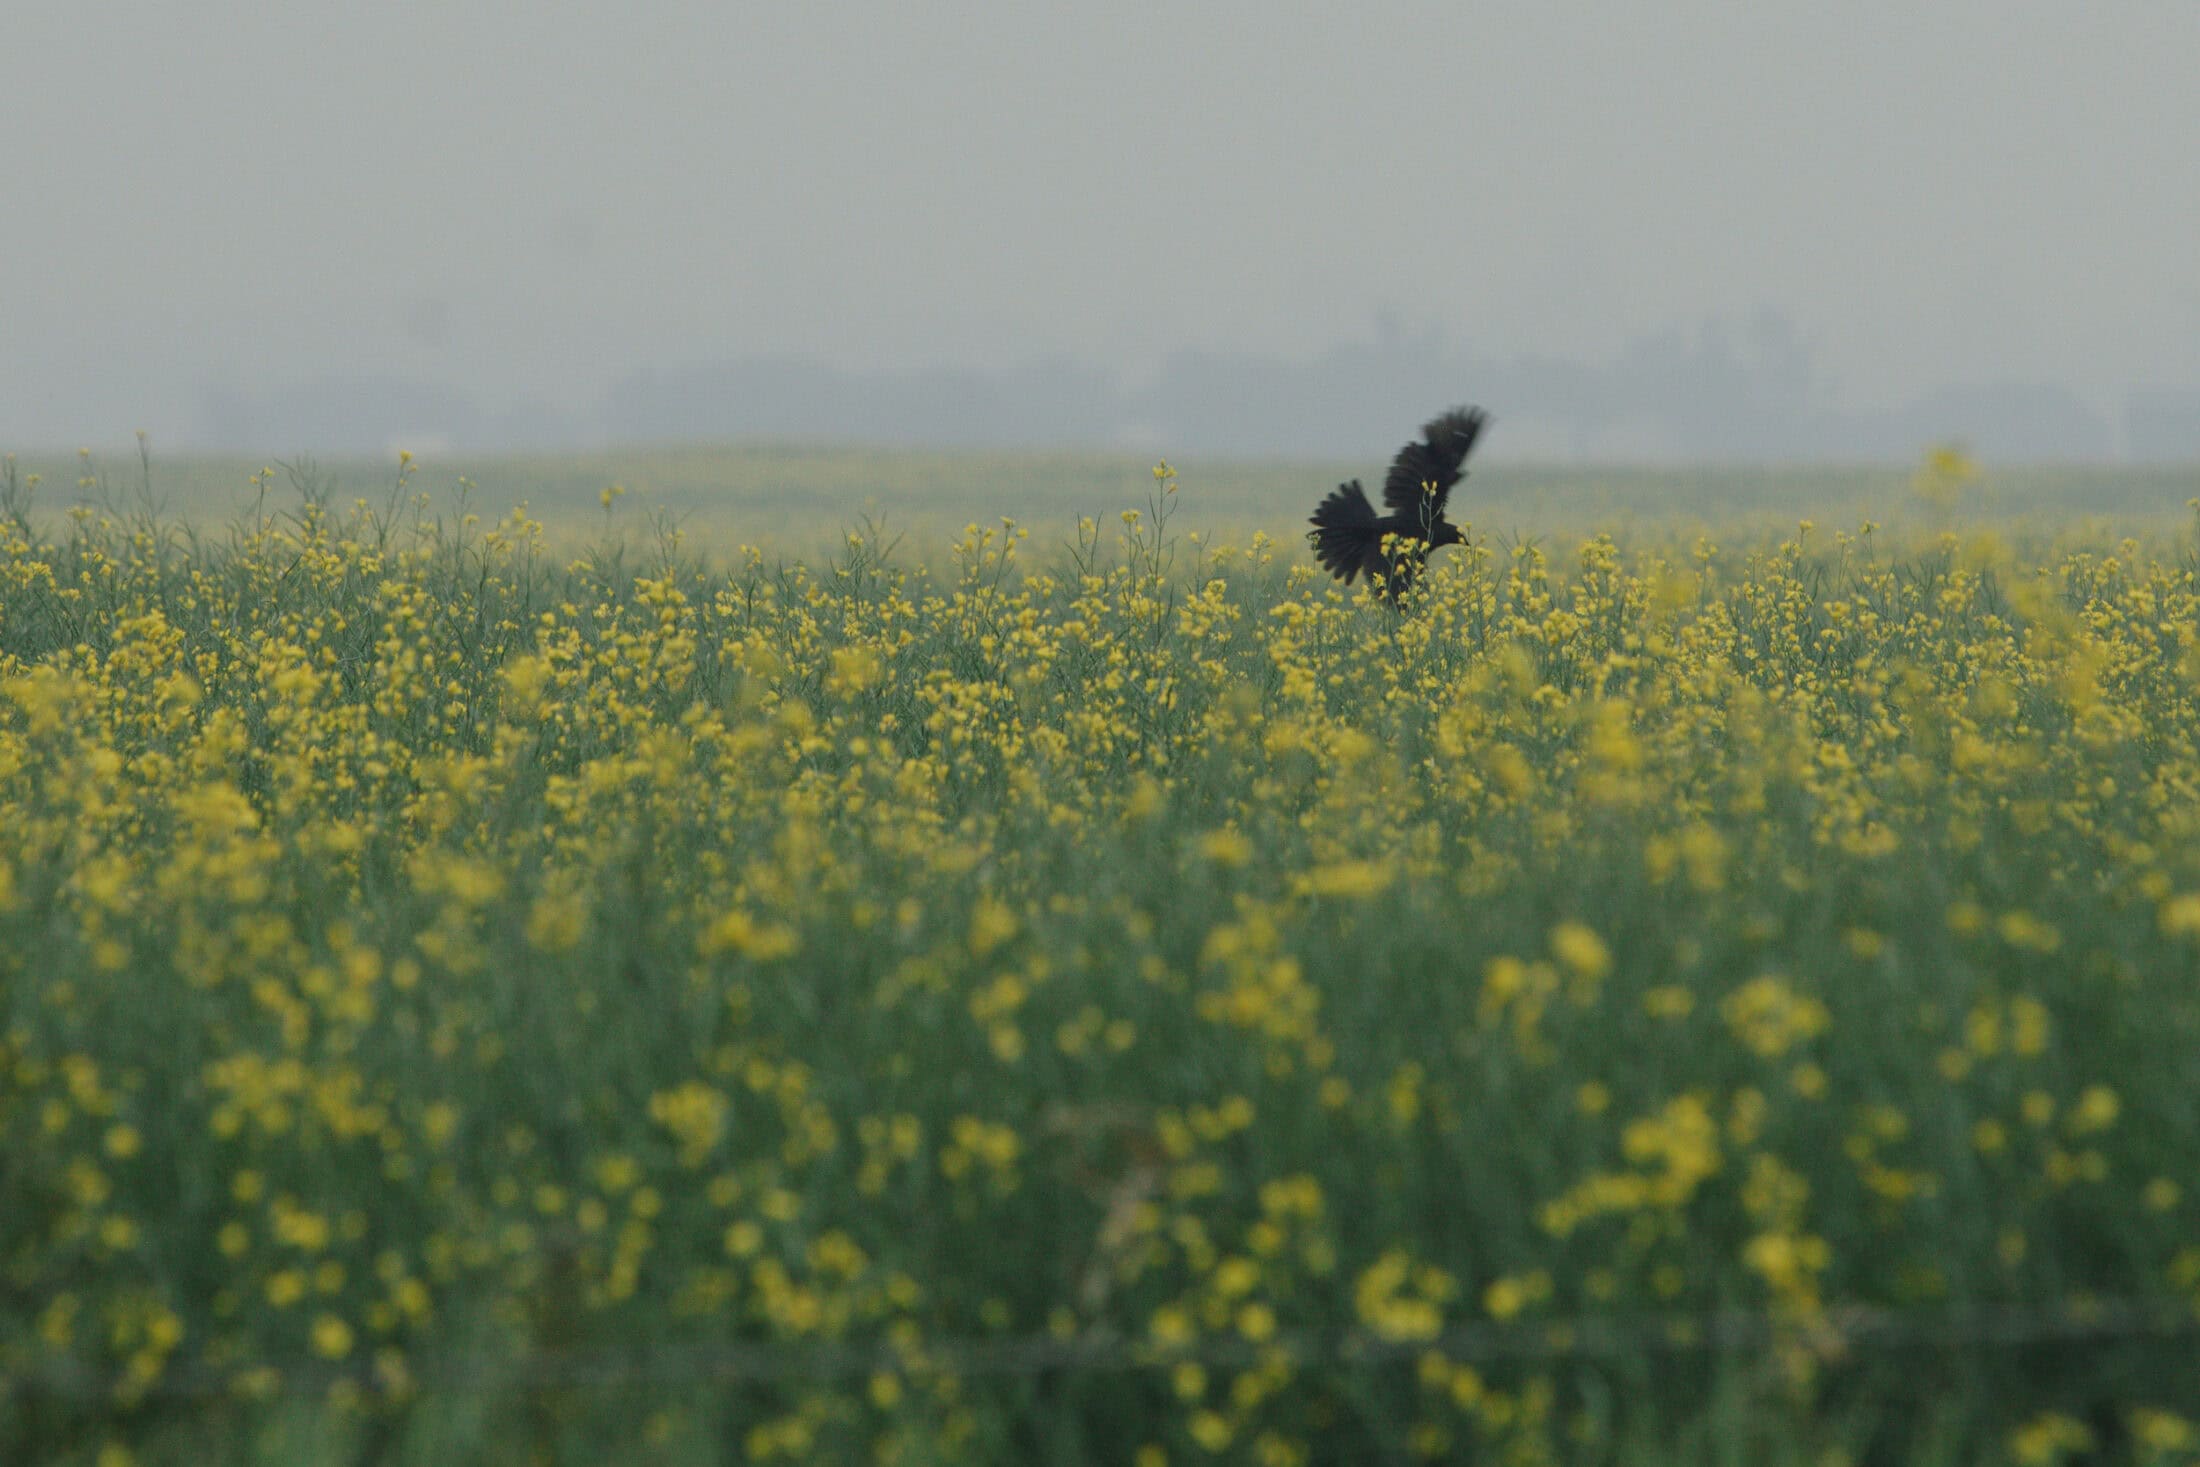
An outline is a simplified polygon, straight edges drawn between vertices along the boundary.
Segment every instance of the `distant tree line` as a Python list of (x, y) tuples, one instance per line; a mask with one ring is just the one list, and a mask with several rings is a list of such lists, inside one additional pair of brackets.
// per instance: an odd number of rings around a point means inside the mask
[(379, 453), (400, 440), (481, 451), (549, 449), (597, 444), (764, 438), (941, 446), (1108, 446), (1206, 454), (1347, 457), (1385, 450), (1399, 402), (1466, 397), (1490, 404), (1504, 428), (1508, 456), (1625, 460), (1908, 461), (1927, 443), (1959, 438), (1992, 461), (2200, 460), (2200, 388), (2140, 388), (2106, 411), (2062, 383), (2010, 380), (1946, 388), (1876, 412), (1841, 409), (1798, 328), (1775, 312), (1717, 322), (1641, 336), (1607, 363), (1497, 354), (1395, 324), (1304, 361), (1206, 351), (1176, 354), (1143, 382), (1058, 358), (985, 368), (843, 369), (797, 355), (759, 354), (633, 370), (580, 412), (539, 402), (490, 407), (468, 391), (397, 377), (327, 378), (260, 393), (221, 392), (207, 401), (201, 447)]

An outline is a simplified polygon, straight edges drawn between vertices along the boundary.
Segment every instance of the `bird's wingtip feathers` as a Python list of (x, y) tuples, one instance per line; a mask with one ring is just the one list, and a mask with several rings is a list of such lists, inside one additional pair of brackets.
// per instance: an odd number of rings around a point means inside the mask
[(1458, 445), (1462, 459), (1488, 421), (1488, 414), (1477, 406), (1462, 406), (1447, 411), (1430, 420), (1422, 429), (1424, 440), (1432, 446), (1449, 449)]

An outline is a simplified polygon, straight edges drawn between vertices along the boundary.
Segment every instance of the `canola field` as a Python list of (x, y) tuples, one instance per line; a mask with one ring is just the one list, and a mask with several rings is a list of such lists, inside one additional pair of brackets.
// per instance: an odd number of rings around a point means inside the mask
[(1401, 614), (1317, 577), (1300, 544), (1181, 531), (1177, 479), (1158, 470), (1149, 502), (1046, 549), (1011, 524), (895, 550), (862, 532), (805, 561), (664, 534), (563, 544), (534, 523), (320, 499), (211, 531), (103, 509), (48, 515), (10, 474), (0, 502), (0, 1461), (83, 1463), (1352, 1462), (2187, 1463), (2200, 1451), (2200, 580), (2191, 528), (2128, 539), (1800, 530), (1734, 544), (1652, 532), (1444, 552)]

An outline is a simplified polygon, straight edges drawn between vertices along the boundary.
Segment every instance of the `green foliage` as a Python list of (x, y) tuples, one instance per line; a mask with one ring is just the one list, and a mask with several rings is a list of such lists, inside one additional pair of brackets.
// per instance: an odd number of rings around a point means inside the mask
[(1257, 534), (1236, 546), (1174, 533), (1177, 479), (1157, 472), (1148, 509), (1033, 555), (1022, 529), (968, 529), (931, 563), (869, 527), (814, 561), (698, 557), (677, 530), (552, 554), (528, 517), (433, 516), (408, 486), (349, 511), (314, 477), (301, 505), (210, 535), (117, 508), (44, 530), (19, 480), (0, 482), (0, 1453), (9, 1461), (1379, 1461), (1483, 1455), (1518, 1462), (2189, 1460), (2200, 953), (2195, 565), (2183, 541), (2021, 545), (1803, 533), (1729, 552), (1667, 534), (1585, 540), (1558, 571), (1536, 544), (1446, 553), (1403, 615), (1339, 592)]

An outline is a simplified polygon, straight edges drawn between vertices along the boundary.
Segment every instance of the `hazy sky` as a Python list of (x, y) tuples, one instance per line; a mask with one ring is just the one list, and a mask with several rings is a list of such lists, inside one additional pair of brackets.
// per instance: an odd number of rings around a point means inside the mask
[(2015, 379), (2065, 382), (2096, 402), (2145, 386), (2200, 386), (2200, 3), (2055, 3), (1275, 4), (557, 4), (8, 0), (0, 8), (0, 443), (116, 440), (138, 425), (188, 439), (210, 390), (265, 390), (307, 375), (399, 374), (505, 399), (581, 404), (638, 367), (797, 351), (839, 366), (1009, 363), (1052, 354), (1137, 376), (1185, 347), (1306, 355), (1370, 333), (1383, 314), (1489, 351), (1603, 360), (1646, 331), (1769, 306), (1799, 324), (1840, 403), (1866, 407), (1948, 384)]

